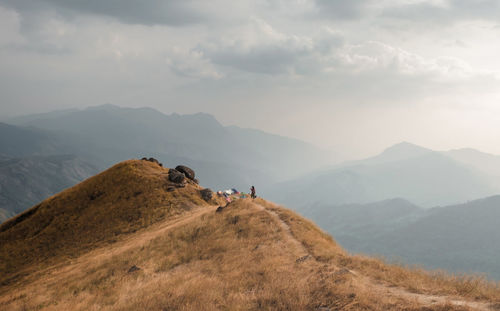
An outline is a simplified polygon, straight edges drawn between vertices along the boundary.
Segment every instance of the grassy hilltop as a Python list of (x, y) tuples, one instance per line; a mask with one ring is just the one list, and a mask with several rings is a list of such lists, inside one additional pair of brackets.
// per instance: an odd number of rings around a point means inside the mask
[(379, 260), (347, 254), (333, 239), (311, 222), (284, 208), (262, 199), (239, 199), (219, 212), (215, 211), (222, 202), (216, 197), (208, 201), (202, 199), (199, 185), (188, 179), (182, 183), (174, 183), (168, 180), (169, 169), (147, 161), (129, 160), (118, 164), (78, 185), (48, 199), (0, 226), (0, 310), (389, 310), (500, 310), (500, 290), (497, 285), (474, 277), (459, 277), (388, 265)]

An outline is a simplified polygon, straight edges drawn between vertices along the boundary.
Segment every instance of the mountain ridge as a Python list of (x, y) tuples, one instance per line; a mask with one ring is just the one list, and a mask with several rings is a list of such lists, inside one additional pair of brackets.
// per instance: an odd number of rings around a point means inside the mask
[[(167, 115), (151, 108), (124, 108), (112, 105), (103, 105), (81, 110), (66, 110), (15, 118), (10, 120), (16, 125), (5, 124), (5, 130), (0, 123), (0, 141), (4, 147), (1, 152), (11, 158), (32, 157), (36, 155), (51, 156), (59, 154), (72, 154), (100, 170), (117, 162), (147, 154), (158, 159), (167, 166), (174, 166), (181, 162), (194, 168), (207, 185), (216, 188), (232, 188), (245, 189), (250, 184), (256, 184), (263, 188), (275, 180), (282, 180), (320, 164), (327, 159), (316, 147), (301, 141), (259, 131), (245, 130), (240, 131), (221, 125), (211, 114), (201, 113), (189, 115), (172, 114)], [(18, 205), (23, 204), (24, 208), (62, 189), (60, 187), (49, 193), (42, 191), (38, 187), (24, 183), (27, 190), (33, 193), (41, 193), (26, 205), (22, 196), (18, 196), (16, 206), (0, 205), (10, 216), (12, 212), (18, 213)], [(22, 183), (18, 175), (12, 174), (4, 177), (16, 183)], [(69, 183), (69, 179), (63, 188), (75, 185)], [(44, 176), (31, 176), (40, 179)], [(13, 131), (20, 134), (11, 135)]]
[(278, 202), (300, 209), (312, 204), (326, 204), (335, 205), (357, 203), (367, 203), (401, 197), (419, 206), (427, 208), (455, 204), (500, 193), (500, 178), (495, 178), (483, 172), (464, 160), (460, 161), (450, 156), (445, 152), (435, 151), (408, 143), (404, 142), (388, 148), (378, 155), (362, 160), (346, 162), (331, 168), (320, 170), (273, 186), (268, 196)]

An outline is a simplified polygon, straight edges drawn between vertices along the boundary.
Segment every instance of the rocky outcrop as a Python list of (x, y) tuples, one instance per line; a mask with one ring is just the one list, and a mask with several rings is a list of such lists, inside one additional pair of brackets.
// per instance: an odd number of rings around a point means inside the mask
[(170, 169), (168, 173), (168, 177), (169, 181), (180, 184), (184, 182), (185, 176), (184, 174), (180, 172), (175, 169)]
[(149, 162), (155, 163), (162, 167), (163, 166), (162, 163), (161, 163), (156, 159), (151, 157), (149, 158), (144, 157), (140, 160), (146, 161), (150, 161)]
[(180, 165), (179, 165), (174, 169), (184, 174), (187, 178), (191, 180), (195, 180), (195, 171), (190, 168), (186, 166)]
[(212, 199), (213, 195), (213, 193), (211, 189), (207, 188), (206, 189), (200, 190), (200, 193), (202, 197), (205, 201), (210, 201)]

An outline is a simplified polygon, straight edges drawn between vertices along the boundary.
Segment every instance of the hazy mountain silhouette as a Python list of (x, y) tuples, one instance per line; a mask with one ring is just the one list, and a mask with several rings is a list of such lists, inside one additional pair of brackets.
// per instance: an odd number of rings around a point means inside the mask
[(337, 241), (350, 251), (357, 252), (363, 252), (367, 251), (366, 246), (369, 241), (377, 240), (378, 237), (386, 233), (391, 232), (398, 228), (403, 227), (425, 215), (427, 211), (403, 199), (391, 199), (378, 202), (363, 204), (349, 204), (334, 206), (313, 205), (305, 209), (301, 209), (301, 214), (313, 220), (320, 226), (336, 237)]
[(449, 205), (500, 193), (499, 189), (489, 176), (473, 167), (459, 162), (444, 153), (436, 152), (407, 143), (403, 143), (389, 148), (379, 155), (365, 160), (346, 163), (328, 171), (320, 171), (277, 185), (270, 196), (276, 200), (300, 209), (312, 204), (331, 205), (337, 205), (355, 203), (367, 203), (395, 198), (403, 198), (419, 206), (426, 207)]
[(500, 228), (497, 223), (500, 218), (500, 196), (494, 196), (462, 204), (432, 209), (418, 219), (396, 229), (380, 235), (375, 239), (365, 239), (361, 247), (364, 252), (383, 254), (391, 258), (399, 258), (409, 263), (418, 263), (430, 268), (444, 268), (451, 271), (470, 272), (487, 274), (490, 278), (500, 279), (500, 246), (498, 242), (500, 238)]
[(402, 142), (386, 148), (381, 154), (360, 161), (356, 161), (345, 163), (344, 166), (349, 165), (354, 165), (358, 164), (363, 165), (373, 165), (407, 160), (416, 158), (431, 154), (433, 151), (429, 149), (422, 147), (416, 145), (408, 142)]
[(465, 148), (463, 149), (451, 150), (444, 153), (448, 156), (459, 162), (472, 168), (480, 171), (485, 175), (490, 177), (493, 183), (500, 186), (500, 156), (481, 152), (477, 150), (469, 148)]
[[(101, 169), (119, 161), (146, 156), (156, 158), (169, 167), (182, 163), (194, 168), (207, 185), (216, 189), (234, 187), (247, 191), (251, 184), (262, 186), (303, 173), (320, 166), (328, 160), (327, 154), (311, 145), (298, 140), (270, 134), (256, 130), (222, 126), (213, 116), (203, 113), (188, 115), (166, 115), (150, 108), (122, 108), (111, 105), (103, 105), (80, 110), (67, 110), (19, 117), (8, 120), (16, 125), (0, 124), (0, 140), (2, 147), (0, 153), (9, 158), (29, 157), (35, 155), (51, 155), (72, 154), (92, 166)], [(18, 197), (19, 204), (15, 204), (16, 196), (11, 195), (2, 207), (10, 211), (19, 211), (19, 206), (29, 207), (34, 201)], [(24, 183), (30, 192), (50, 195), (62, 189), (55, 187), (53, 192), (35, 189), (35, 183), (31, 184)], [(4, 178), (15, 183), (24, 184), (18, 180), (22, 175), (15, 175), (11, 169)], [(29, 158), (31, 165), (43, 167), (47, 163), (41, 158)], [(30, 173), (33, 180), (39, 181), (49, 176), (36, 176), (44, 170), (34, 170)], [(38, 195), (35, 202), (44, 198)], [(75, 179), (68, 175), (68, 182)], [(66, 187), (73, 184), (63, 183)], [(42, 162), (35, 165), (37, 159)], [(55, 179), (54, 183), (62, 184)], [(8, 203), (14, 205), (8, 208)]]
[[(220, 171), (229, 168), (238, 176), (249, 176), (243, 180), (233, 178), (234, 186), (248, 186), (248, 182), (252, 180), (256, 183), (268, 183), (274, 180), (282, 180), (320, 166), (328, 161), (327, 154), (308, 144), (297, 140), (270, 134), (261, 131), (222, 126), (213, 116), (203, 113), (188, 115), (166, 115), (150, 108), (122, 108), (111, 105), (103, 105), (79, 111), (72, 111), (48, 113), (41, 116), (20, 118), (16, 119), (17, 124), (27, 125), (58, 133), (66, 138), (70, 138), (75, 148), (81, 148), (83, 155), (96, 160), (92, 160), (104, 167), (121, 160), (137, 157), (144, 154), (151, 155), (168, 164), (173, 163), (186, 162), (200, 171), (200, 175), (212, 186), (230, 186), (214, 176), (222, 174), (205, 174), (206, 169), (212, 172), (211, 166), (219, 166)], [(291, 170), (292, 165), (300, 169)]]
[(19, 157), (37, 155), (51, 155), (63, 153), (67, 153), (71, 149), (69, 145), (57, 137), (57, 135), (48, 131), (30, 127), (23, 127), (0, 123), (0, 147), (1, 145), (0, 155), (7, 157)]

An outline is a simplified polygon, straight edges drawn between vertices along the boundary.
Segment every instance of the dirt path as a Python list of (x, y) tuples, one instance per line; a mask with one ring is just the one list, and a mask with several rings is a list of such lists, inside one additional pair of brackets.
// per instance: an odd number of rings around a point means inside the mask
[(215, 212), (216, 206), (205, 206), (172, 218), (167, 221), (153, 225), (147, 230), (136, 235), (128, 236), (122, 238), (111, 247), (100, 247), (90, 251), (80, 256), (69, 264), (57, 265), (40, 271), (33, 276), (36, 278), (43, 274), (46, 281), (57, 280), (60, 275), (74, 271), (80, 271), (91, 262), (103, 262), (110, 259), (114, 256), (118, 256), (132, 249), (145, 245), (150, 241), (163, 234), (169, 230), (183, 225), (190, 222), (194, 219), (211, 212)]
[(452, 305), (457, 306), (467, 307), (474, 310), (484, 311), (499, 310), (493, 307), (488, 303), (478, 302), (474, 302), (457, 299), (452, 297), (431, 295), (412, 293), (400, 288), (394, 287), (389, 287), (382, 285), (378, 285), (382, 291), (394, 296), (403, 297), (409, 300), (413, 300), (418, 302), (423, 305), (428, 306), (439, 304), (448, 304)]
[(163, 234), (167, 231), (190, 222), (194, 219), (211, 212), (215, 212), (216, 206), (207, 206), (198, 208), (193, 211), (185, 213), (177, 217), (168, 220), (168, 221), (153, 225), (146, 231), (139, 234), (124, 238), (116, 243), (112, 249), (104, 251), (100, 248), (90, 252), (80, 257), (80, 260), (84, 260), (88, 258), (98, 259), (104, 259), (104, 257), (110, 257), (114, 255), (122, 253), (130, 249), (136, 248), (140, 245), (144, 245), (150, 241)]
[[(381, 295), (397, 297), (410, 301), (415, 301), (423, 306), (430, 307), (436, 305), (441, 305), (446, 304), (470, 308), (470, 309), (480, 311), (487, 311), (500, 310), (500, 308), (495, 308), (489, 303), (468, 301), (448, 296), (443, 296), (413, 293), (403, 288), (390, 286), (371, 279), (353, 270), (349, 270), (356, 282), (360, 283), (364, 286), (368, 286)], [(288, 241), (296, 247), (302, 253), (301, 257), (296, 261), (314, 258), (308, 251), (300, 241), (296, 239), (287, 223), (279, 217), (279, 215), (275, 212), (266, 208), (260, 204), (254, 203), (255, 206), (260, 210), (265, 211), (275, 219), (283, 230), (288, 238)]]
[(413, 293), (403, 288), (381, 283), (371, 279), (368, 277), (361, 275), (355, 271), (349, 270), (357, 281), (362, 284), (370, 286), (372, 290), (381, 295), (396, 297), (411, 301), (415, 301), (423, 306), (429, 307), (437, 305), (441, 305), (445, 304), (470, 308), (470, 309), (480, 311), (485, 311), (500, 310), (499, 308), (496, 308), (489, 303), (469, 301), (450, 296), (443, 296), (427, 294)]
[(310, 258), (313, 258), (308, 251), (301, 242), (296, 239), (287, 223), (281, 219), (277, 213), (266, 208), (260, 204), (254, 203), (257, 208), (266, 212), (274, 219), (278, 222), (279, 226), (281, 227), (288, 238), (288, 242), (290, 242), (294, 247), (294, 248), (298, 250), (299, 255), (297, 259), (297, 263), (298, 262), (304, 261)]

